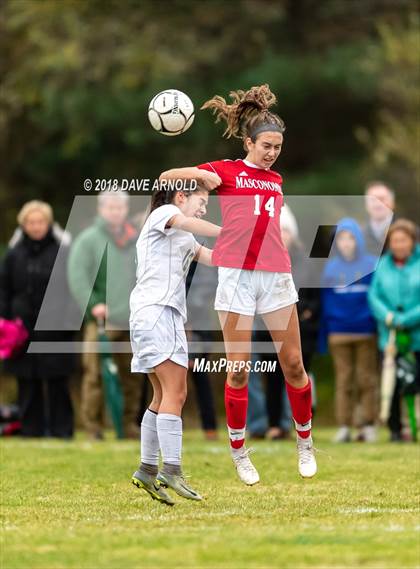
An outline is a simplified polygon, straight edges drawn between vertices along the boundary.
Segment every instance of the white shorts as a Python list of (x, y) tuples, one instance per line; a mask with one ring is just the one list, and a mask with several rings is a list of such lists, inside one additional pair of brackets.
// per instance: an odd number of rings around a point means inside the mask
[(219, 280), (214, 304), (215, 310), (232, 312), (245, 315), (265, 314), (289, 306), (298, 302), (298, 296), (291, 273), (270, 272), (257, 270), (256, 271), (234, 268), (218, 267)]
[(131, 366), (131, 372), (148, 373), (154, 372), (154, 367), (168, 359), (188, 369), (188, 347), (182, 315), (173, 307), (160, 305), (152, 305), (136, 310), (136, 318), (130, 318), (130, 336), (133, 355)]

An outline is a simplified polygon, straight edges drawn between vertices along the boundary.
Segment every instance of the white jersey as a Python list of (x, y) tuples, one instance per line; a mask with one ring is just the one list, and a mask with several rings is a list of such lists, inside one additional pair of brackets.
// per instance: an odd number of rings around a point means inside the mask
[(179, 311), (185, 323), (187, 318), (186, 307), (186, 294), (185, 281), (190, 265), (200, 246), (192, 234), (182, 230), (165, 226), (173, 216), (182, 213), (178, 207), (172, 204), (168, 204), (159, 207), (150, 214), (140, 234), (136, 245), (137, 255), (137, 280), (136, 285), (130, 296), (130, 319), (135, 319), (136, 311), (146, 306), (155, 305), (171, 306)]

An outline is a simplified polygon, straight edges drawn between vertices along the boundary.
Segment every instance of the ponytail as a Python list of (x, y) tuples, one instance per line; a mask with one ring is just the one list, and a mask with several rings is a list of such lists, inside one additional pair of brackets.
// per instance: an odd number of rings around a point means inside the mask
[(261, 132), (269, 130), (282, 133), (286, 130), (283, 120), (277, 115), (269, 111), (270, 107), (276, 104), (276, 97), (271, 91), (268, 84), (255, 86), (247, 91), (239, 90), (230, 92), (230, 98), (234, 101), (229, 105), (224, 98), (217, 95), (203, 104), (202, 109), (211, 109), (216, 117), (216, 123), (222, 120), (227, 126), (223, 134), (227, 138), (234, 137), (243, 139), (250, 137), (254, 142), (257, 135)]
[(153, 192), (151, 199), (150, 209), (150, 213), (156, 209), (161, 206), (172, 202), (172, 198), (171, 193), (160, 188)]

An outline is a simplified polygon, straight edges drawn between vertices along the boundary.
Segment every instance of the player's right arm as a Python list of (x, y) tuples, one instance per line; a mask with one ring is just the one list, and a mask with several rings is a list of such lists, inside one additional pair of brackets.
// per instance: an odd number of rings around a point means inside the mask
[(216, 189), (222, 182), (221, 178), (216, 173), (196, 167), (187, 167), (183, 168), (176, 168), (164, 172), (159, 176), (159, 180), (197, 180), (198, 183), (203, 186), (209, 191)]

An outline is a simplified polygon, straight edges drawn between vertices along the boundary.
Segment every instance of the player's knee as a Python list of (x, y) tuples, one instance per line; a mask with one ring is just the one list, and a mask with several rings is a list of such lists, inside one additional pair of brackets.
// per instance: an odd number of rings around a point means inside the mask
[(188, 388), (184, 387), (178, 390), (176, 394), (174, 394), (173, 398), (175, 403), (179, 406), (181, 410), (184, 405), (186, 400), (187, 394), (187, 389)]
[(305, 370), (303, 364), (302, 359), (300, 354), (293, 354), (287, 358), (287, 360), (283, 362), (284, 373), (287, 381), (292, 384), (301, 381), (304, 376), (305, 378)]
[(240, 388), (245, 386), (247, 384), (248, 378), (248, 372), (244, 369), (240, 369), (242, 370), (233, 371), (228, 373), (228, 380), (229, 384), (236, 388)]

